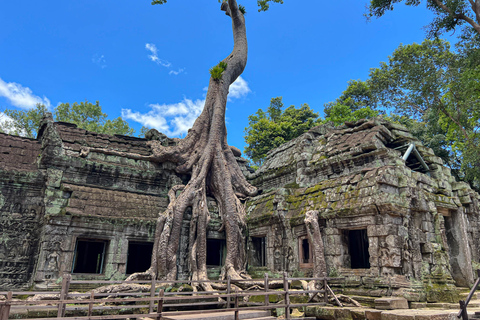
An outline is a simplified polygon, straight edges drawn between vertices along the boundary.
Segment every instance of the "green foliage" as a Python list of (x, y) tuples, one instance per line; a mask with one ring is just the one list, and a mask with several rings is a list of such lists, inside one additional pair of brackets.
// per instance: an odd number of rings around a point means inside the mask
[(240, 13), (241, 11), (243, 15), (246, 15), (246, 8), (242, 5), (238, 5), (238, 7), (240, 11)]
[(259, 7), (259, 12), (263, 11), (267, 11), (269, 8), (269, 4), (270, 2), (274, 3), (278, 3), (283, 4), (283, 0), (257, 0), (257, 4)]
[(245, 140), (247, 144), (244, 151), (247, 156), (252, 160), (255, 165), (261, 165), (266, 157), (267, 152), (300, 135), (319, 123), (319, 115), (312, 110), (307, 104), (302, 104), (299, 109), (292, 106), (287, 108), (282, 112), (283, 107), (282, 97), (271, 98), (271, 102), (266, 112), (260, 109), (254, 114), (249, 116), (249, 125), (245, 130)]
[(22, 110), (5, 109), (3, 113), (8, 117), (1, 125), (1, 131), (6, 132), (10, 134), (32, 138), (36, 138), (36, 131), (39, 126), (44, 114), (48, 111), (46, 107), (41, 104), (37, 104), (35, 108), (26, 111)]
[[(358, 80), (349, 80), (346, 90), (342, 92), (342, 95), (333, 102), (331, 102), (324, 104), (324, 112), (326, 117), (329, 118), (333, 108), (337, 108), (338, 109), (338, 105), (343, 105), (348, 107), (353, 112), (363, 108), (367, 107), (371, 110), (376, 108), (376, 98), (371, 89), (370, 84), (364, 81)], [(338, 110), (334, 111), (338, 113)], [(349, 119), (344, 121), (350, 121)]]
[(443, 40), (426, 40), (420, 44), (402, 45), (394, 51), (391, 57), (378, 68), (371, 70), (370, 77), (367, 81), (378, 102), (378, 107), (386, 112), (394, 110), (397, 114), (422, 125), (423, 129), (417, 128), (416, 134), (425, 144), (433, 149), (444, 161), (458, 178), (470, 182), (474, 188), (480, 188), (480, 84), (478, 80), (480, 76), (480, 67), (477, 62), (479, 58), (478, 54), (479, 42), (478, 37), (470, 41), (466, 40), (460, 43), (458, 53), (452, 52), (449, 43)]
[(61, 121), (73, 123), (79, 127), (90, 131), (107, 134), (133, 135), (134, 129), (130, 128), (127, 122), (120, 117), (113, 120), (107, 119), (107, 114), (103, 113), (98, 101), (94, 104), (86, 101), (79, 104), (76, 102), (71, 105), (68, 103), (63, 103), (57, 106), (54, 110), (54, 114), (56, 121)]
[(329, 115), (325, 118), (325, 122), (333, 122), (337, 126), (342, 124), (348, 121), (348, 122), (357, 121), (361, 119), (366, 119), (376, 117), (379, 115), (379, 111), (373, 110), (369, 107), (365, 107), (357, 109), (353, 111), (351, 107), (347, 105), (337, 103), (330, 106)]
[[(257, 0), (257, 4), (259, 7), (259, 12), (263, 11), (267, 11), (269, 8), (269, 2), (278, 3), (279, 3), (283, 4), (283, 0)], [(166, 0), (152, 0), (151, 4), (153, 5), (162, 4), (166, 3), (168, 1)], [(244, 15), (246, 15), (246, 10), (244, 6), (242, 5), (238, 5), (238, 8), (240, 12)], [(221, 2), (227, 2), (227, 0), (218, 0), (219, 4)]]
[[(129, 127), (128, 123), (120, 117), (112, 120), (107, 119), (107, 114), (103, 113), (98, 101), (94, 104), (85, 101), (79, 104), (75, 102), (71, 105), (68, 103), (63, 103), (54, 108), (53, 114), (55, 121), (59, 121), (73, 123), (79, 127), (90, 131), (107, 134), (133, 135), (134, 129)], [(31, 138), (35, 138), (42, 118), (48, 110), (44, 105), (38, 104), (35, 108), (27, 111), (21, 110), (15, 110), (5, 109), (4, 114), (9, 117), (2, 125), (1, 130), (13, 134)]]
[(143, 138), (146, 137), (147, 132), (151, 129), (152, 128), (150, 128), (146, 126), (142, 126), (140, 130), (140, 135), (138, 136)]
[[(441, 34), (451, 32), (468, 21), (475, 24), (478, 22), (472, 9), (473, 5), (465, 0), (425, 0), (426, 7), (434, 13), (435, 17), (431, 23), (426, 28), (428, 36), (431, 38), (437, 37)], [(421, 4), (422, 0), (371, 0), (366, 14), (367, 18), (383, 16), (387, 11), (393, 11), (395, 4), (402, 3), (409, 6), (417, 6)]]
[(220, 61), (218, 65), (221, 69), (225, 70), (227, 67), (227, 63), (223, 61)]
[(223, 73), (227, 67), (227, 63), (222, 61), (218, 63), (219, 64), (211, 68), (209, 71), (212, 78), (217, 81), (221, 79)]

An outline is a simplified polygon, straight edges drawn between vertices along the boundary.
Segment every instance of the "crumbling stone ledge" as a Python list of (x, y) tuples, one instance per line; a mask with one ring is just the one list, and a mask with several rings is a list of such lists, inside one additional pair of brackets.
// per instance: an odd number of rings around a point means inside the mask
[[(448, 304), (448, 308), (429, 308), (407, 309), (385, 310), (381, 310), (369, 308), (347, 307), (342, 308), (330, 306), (320, 307), (306, 307), (305, 316), (312, 317), (316, 317), (317, 319), (332, 320), (458, 320), (457, 316), (460, 308)], [(480, 306), (478, 302), (471, 305), (473, 306), (467, 310), (469, 318), (473, 317), (474, 313), (480, 311)]]

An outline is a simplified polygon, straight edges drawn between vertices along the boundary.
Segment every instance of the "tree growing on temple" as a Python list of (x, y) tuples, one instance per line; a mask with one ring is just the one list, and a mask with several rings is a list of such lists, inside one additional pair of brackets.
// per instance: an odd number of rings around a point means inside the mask
[[(246, 66), (248, 50), (244, 15), (245, 9), (237, 4), (237, 0), (230, 0), (221, 2), (221, 10), (231, 19), (234, 42), (233, 51), (217, 65), (210, 69), (210, 79), (204, 109), (184, 139), (175, 139), (176, 146), (165, 147), (158, 141), (149, 141), (153, 156), (145, 156), (134, 154), (126, 155), (132, 158), (160, 162), (170, 161), (177, 164), (176, 171), (180, 174), (189, 175), (190, 179), (187, 184), (174, 186), (169, 192), (170, 203), (164, 213), (160, 213), (157, 223), (151, 266), (145, 273), (133, 275), (130, 279), (145, 276), (155, 276), (159, 279), (172, 280), (176, 279), (177, 273), (176, 263), (183, 217), (188, 208), (192, 209), (189, 237), (189, 263), (192, 280), (207, 280), (206, 255), (206, 235), (209, 216), (207, 205), (207, 195), (213, 197), (216, 201), (222, 221), (221, 230), (225, 230), (227, 251), (222, 272), (223, 277), (229, 276), (233, 279), (241, 278), (246, 267), (245, 237), (246, 215), (241, 199), (256, 195), (257, 189), (248, 183), (236, 162), (235, 155), (239, 155), (238, 149), (231, 147), (227, 144), (227, 135), (225, 123), (225, 115), (228, 91), (230, 86), (242, 73)], [(258, 1), (260, 10), (267, 10), (269, 2), (282, 2), (278, 0)], [(101, 149), (87, 149), (85, 153), (106, 151)], [(166, 0), (155, 0), (151, 4), (163, 4)]]

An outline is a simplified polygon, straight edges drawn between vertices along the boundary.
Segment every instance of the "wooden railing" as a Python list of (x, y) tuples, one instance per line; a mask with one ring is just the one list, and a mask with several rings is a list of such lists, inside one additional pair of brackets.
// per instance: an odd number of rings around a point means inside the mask
[[(71, 280), (70, 274), (64, 274), (60, 291), (34, 292), (30, 291), (16, 292), (0, 292), (1, 295), (6, 295), (6, 300), (0, 301), (0, 320), (6, 320), (17, 311), (35, 307), (36, 311), (57, 311), (57, 317), (34, 318), (33, 320), (43, 320), (51, 318), (59, 320), (94, 320), (150, 317), (159, 320), (170, 315), (182, 315), (229, 311), (233, 311), (237, 320), (239, 310), (268, 310), (284, 308), (286, 319), (291, 319), (290, 312), (292, 308), (297, 308), (316, 305), (324, 305), (328, 303), (328, 296), (325, 292), (328, 287), (327, 281), (331, 278), (291, 278), (285, 272), (282, 278), (270, 279), (266, 273), (264, 279), (242, 280), (213, 280), (208, 282), (217, 284), (226, 290), (191, 292), (166, 292), (164, 288), (180, 284), (188, 284), (206, 282), (185, 280), (169, 281), (154, 280), (150, 281), (87, 281)], [(69, 293), (71, 284), (90, 284), (101, 285), (124, 284), (129, 283), (150, 285), (150, 291), (107, 293)], [(308, 290), (298, 289), (292, 290), (291, 283), (298, 280), (318, 281), (322, 288), (321, 290)], [(317, 295), (324, 298), (322, 302), (292, 303), (290, 298), (294, 295), (305, 295), (307, 294)], [(246, 281), (254, 281), (258, 283), (263, 283), (264, 289), (252, 291), (238, 290), (236, 285), (234, 291), (231, 286)], [(25, 296), (42, 295), (59, 295), (59, 299), (37, 300), (24, 300)], [(266, 296), (263, 302), (244, 302), (244, 297), (262, 296)], [(270, 296), (280, 296), (284, 299), (278, 303), (270, 303)], [(109, 312), (120, 311), (125, 314), (109, 314)], [(156, 292), (156, 287), (161, 286), (160, 292)], [(20, 299), (14, 299), (15, 296), (24, 296)], [(177, 311), (165, 311), (169, 309), (177, 309)], [(102, 315), (94, 315), (94, 313), (102, 313)], [(205, 307), (211, 307), (205, 311)], [(81, 312), (84, 316), (78, 316)], [(202, 310), (191, 310), (196, 308)], [(66, 316), (67, 312), (71, 316)]]
[(477, 270), (477, 279), (465, 301), (461, 300), (459, 302), (460, 306), (460, 310), (457, 316), (458, 318), (462, 318), (462, 320), (468, 320), (467, 307), (477, 288), (480, 283), (480, 270)]

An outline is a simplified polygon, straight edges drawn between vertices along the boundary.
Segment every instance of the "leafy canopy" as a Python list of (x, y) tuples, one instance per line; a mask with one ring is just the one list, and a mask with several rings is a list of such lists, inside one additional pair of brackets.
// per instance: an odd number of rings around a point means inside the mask
[[(55, 121), (69, 122), (75, 124), (80, 128), (90, 131), (107, 134), (133, 135), (135, 130), (129, 127), (128, 123), (120, 117), (112, 120), (107, 119), (108, 115), (103, 113), (98, 101), (94, 104), (87, 101), (79, 103), (76, 102), (70, 105), (69, 103), (63, 103), (54, 108), (53, 114)], [(27, 111), (21, 110), (13, 110), (7, 109), (3, 112), (8, 118), (1, 124), (0, 130), (6, 132), (13, 134), (31, 138), (35, 138), (42, 118), (48, 110), (43, 104), (37, 104), (36, 107)]]
[[(438, 37), (441, 34), (454, 31), (458, 27), (463, 25), (466, 23), (473, 27), (480, 34), (479, 15), (480, 13), (474, 4), (472, 4), (473, 0), (427, 0), (422, 2), (424, 2), (429, 10), (433, 11), (435, 17), (431, 23), (426, 27), (427, 33), (430, 38)], [(417, 6), (421, 4), (422, 0), (371, 0), (366, 13), (367, 18), (383, 16), (387, 11), (392, 11), (395, 5), (402, 2), (408, 6)]]
[(319, 123), (319, 115), (312, 110), (307, 104), (302, 104), (298, 109), (293, 105), (283, 110), (284, 106), (282, 101), (282, 97), (271, 98), (270, 105), (265, 113), (261, 108), (255, 114), (248, 116), (249, 126), (245, 130), (245, 140), (247, 144), (244, 151), (247, 156), (253, 161), (255, 165), (261, 165), (269, 151), (294, 138), (305, 132)]
[[(259, 12), (263, 11), (267, 11), (269, 8), (269, 3), (278, 3), (283, 4), (283, 0), (257, 0), (257, 4), (259, 8), (258, 10)], [(167, 2), (167, 0), (152, 0), (151, 4), (154, 5), (159, 4), (163, 4)], [(240, 5), (239, 6), (239, 10), (244, 14), (246, 13), (245, 8), (244, 6)], [(218, 2), (226, 2), (226, 0), (218, 0)]]
[(448, 42), (440, 39), (426, 40), (420, 44), (402, 45), (397, 48), (387, 62), (381, 63), (380, 67), (371, 70), (370, 77), (367, 81), (377, 101), (377, 106), (386, 112), (392, 111), (425, 127), (416, 133), (424, 144), (434, 149), (435, 153), (440, 156), (458, 178), (470, 182), (474, 188), (480, 188), (480, 81), (480, 67), (478, 63), (480, 43), (477, 36), (472, 39), (461, 42), (458, 46), (458, 52), (453, 52)]
[(328, 104), (328, 113), (325, 119), (321, 119), (307, 104), (302, 104), (299, 109), (292, 105), (284, 110), (282, 97), (272, 98), (269, 106), (265, 112), (261, 108), (254, 114), (249, 116), (249, 125), (245, 130), (245, 140), (247, 144), (245, 148), (245, 153), (253, 162), (257, 166), (262, 164), (268, 152), (273, 149), (299, 136), (313, 127), (328, 122), (333, 122), (334, 125), (340, 125), (347, 121), (356, 121), (361, 119), (374, 117), (379, 115), (378, 111), (366, 106), (367, 102), (360, 103), (360, 96), (365, 95), (369, 90), (365, 84), (358, 81), (351, 81), (348, 88), (343, 93), (341, 97), (334, 102)]

